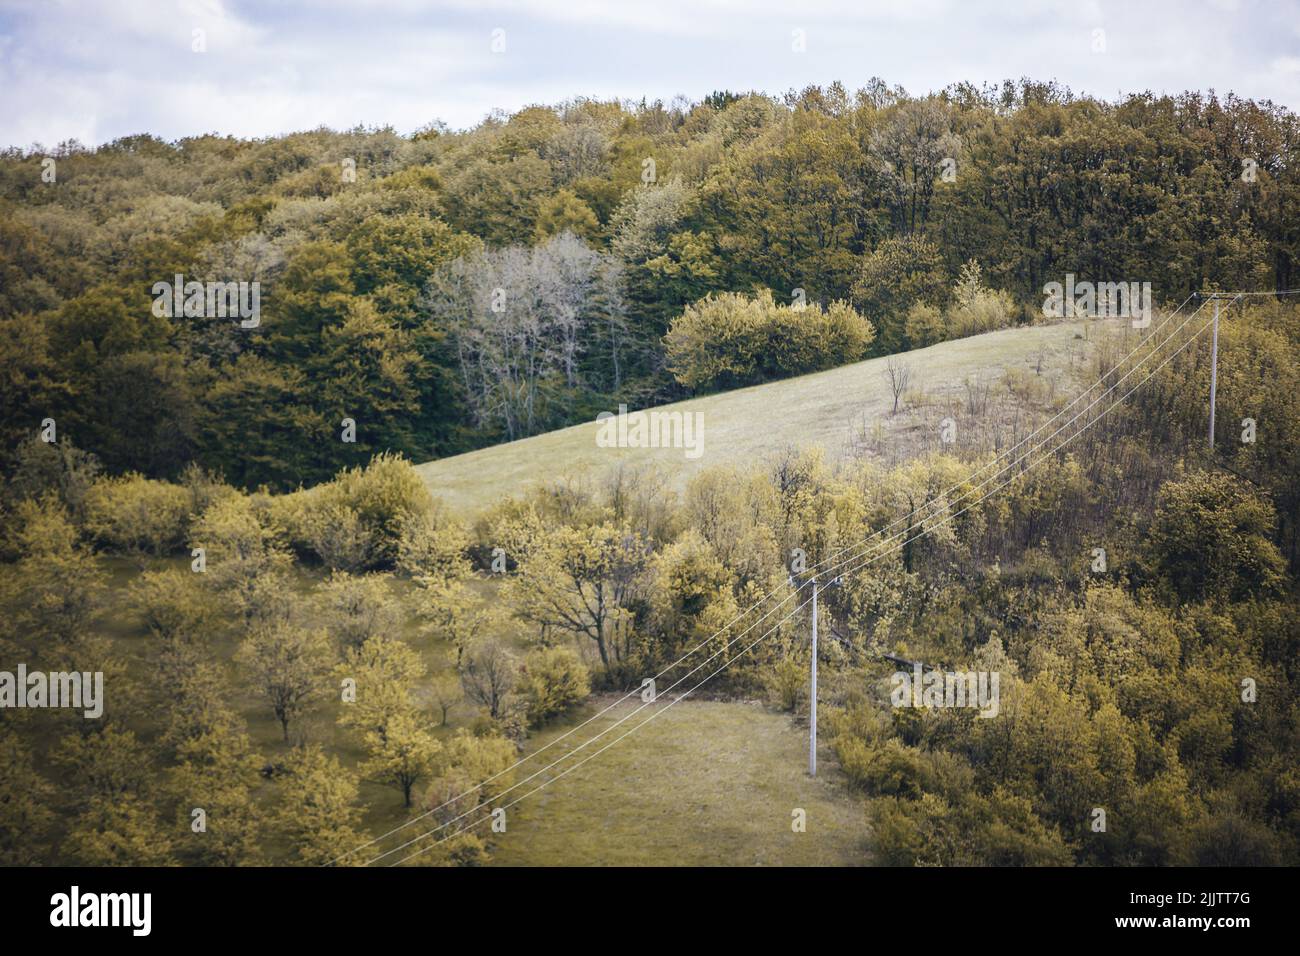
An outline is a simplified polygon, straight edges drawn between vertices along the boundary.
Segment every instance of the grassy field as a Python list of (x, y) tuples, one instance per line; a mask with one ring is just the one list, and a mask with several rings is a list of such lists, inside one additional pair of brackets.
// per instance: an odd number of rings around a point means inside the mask
[[(679, 492), (699, 469), (717, 465), (751, 463), (786, 447), (821, 446), (830, 458), (851, 454), (864, 427), (889, 433), (893, 400), (886, 375), (887, 359), (882, 357), (814, 374), (663, 406), (661, 410), (703, 414), (703, 454), (691, 461), (681, 449), (597, 448), (595, 421), (421, 465), (418, 469), (432, 492), (465, 519), (502, 498), (518, 494), (535, 480), (586, 475), (595, 479), (625, 463), (660, 467), (667, 484)], [(998, 382), (1008, 370), (1017, 368), (1052, 379), (1068, 391), (1086, 351), (1098, 325), (1076, 322), (1004, 330), (943, 343), (894, 357), (911, 368), (910, 391), (932, 399), (962, 388), (968, 381)]]
[[(818, 778), (807, 776), (807, 728), (756, 703), (683, 700), (628, 737), (510, 809), (508, 832), (495, 838), (494, 865), (861, 865), (869, 862), (863, 801), (848, 792), (828, 750), (820, 749)], [(621, 704), (528, 763), (520, 780), (630, 714), (641, 702), (636, 698)], [(518, 789), (507, 800), (524, 794), (643, 722), (666, 703), (666, 699), (633, 716), (569, 760)], [(567, 722), (550, 728), (530, 741), (530, 749), (540, 748), (611, 703), (613, 698), (596, 698)], [(806, 833), (792, 832), (792, 810), (806, 810)]]

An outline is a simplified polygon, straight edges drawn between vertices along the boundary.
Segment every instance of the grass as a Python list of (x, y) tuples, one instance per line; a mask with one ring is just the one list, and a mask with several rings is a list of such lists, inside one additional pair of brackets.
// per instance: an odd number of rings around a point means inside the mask
[[(807, 729), (756, 703), (687, 700), (677, 703), (627, 738), (508, 810), (508, 832), (495, 838), (492, 863), (506, 866), (579, 865), (861, 865), (869, 862), (863, 801), (848, 792), (827, 748), (820, 748), (818, 778), (807, 776)], [(527, 764), (516, 780), (521, 780), (635, 711), (640, 699), (622, 703)], [(645, 721), (664, 701), (634, 716), (551, 771), (526, 784), (505, 799), (516, 799)], [(615, 698), (594, 698), (568, 721), (533, 737), (530, 750), (542, 747), (611, 703)], [(806, 833), (792, 832), (792, 810), (806, 810)]]
[[(583, 476), (597, 480), (624, 464), (658, 466), (668, 487), (680, 492), (695, 473), (708, 466), (751, 463), (786, 448), (820, 445), (830, 458), (851, 454), (863, 422), (889, 420), (893, 403), (885, 373), (888, 359), (881, 357), (822, 372), (663, 406), (663, 410), (703, 414), (703, 454), (691, 461), (681, 449), (597, 448), (595, 421), (417, 466), (433, 495), (442, 498), (461, 519), (470, 518), (501, 499), (518, 494), (534, 481)], [(1041, 361), (1043, 374), (1068, 380), (1088, 346), (1081, 321), (1002, 330), (931, 346), (893, 357), (910, 365), (913, 379), (931, 390), (961, 388), (968, 379), (996, 380), (1013, 368), (1037, 373)]]

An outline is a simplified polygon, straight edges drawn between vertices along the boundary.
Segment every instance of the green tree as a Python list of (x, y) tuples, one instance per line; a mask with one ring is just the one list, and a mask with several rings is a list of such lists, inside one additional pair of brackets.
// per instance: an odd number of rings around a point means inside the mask
[(606, 668), (626, 657), (629, 650), (633, 599), (637, 596), (648, 561), (646, 544), (638, 534), (605, 524), (584, 528), (556, 528), (524, 562), (518, 575), (508, 583), (519, 616), (541, 628), (544, 634), (552, 629), (592, 639)]
[(376, 634), (359, 645), (347, 648), (343, 662), (334, 669), (338, 678), (355, 681), (355, 702), (345, 703), (339, 717), (340, 724), (386, 739), (389, 727), (396, 718), (414, 716), (415, 709), (412, 698), (415, 682), (425, 674), (425, 668), (417, 652), (402, 641), (384, 634)]
[(853, 301), (864, 315), (869, 316), (878, 331), (877, 349), (882, 355), (904, 350), (908, 345), (905, 335), (906, 318), (910, 309), (919, 301), (942, 307), (946, 304), (948, 283), (939, 249), (934, 242), (919, 234), (909, 234), (885, 240), (863, 258), (853, 290)]
[(128, 795), (110, 798), (102, 796), (93, 798), (71, 821), (69, 834), (61, 846), (63, 857), (81, 866), (98, 867), (126, 867), (169, 866), (177, 864), (174, 854), (175, 843), (171, 832), (162, 823), (156, 809), (139, 797)]
[(1272, 503), (1249, 490), (1237, 477), (1204, 471), (1165, 485), (1150, 529), (1148, 551), (1152, 569), (1166, 587), (1183, 600), (1222, 599), (1237, 600), (1249, 595), (1270, 593), (1280, 585), (1286, 565), (1272, 540), (1276, 519)]

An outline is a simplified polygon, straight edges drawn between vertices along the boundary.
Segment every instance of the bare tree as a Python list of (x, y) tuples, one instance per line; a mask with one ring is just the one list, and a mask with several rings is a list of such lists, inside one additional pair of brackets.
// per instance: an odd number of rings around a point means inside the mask
[(896, 228), (903, 232), (912, 233), (926, 224), (935, 190), (935, 180), (941, 173), (940, 162), (958, 158), (962, 146), (960, 138), (952, 131), (952, 109), (938, 98), (905, 101), (892, 108), (886, 119), (874, 132), (868, 145), (868, 154), (885, 188)]
[(891, 356), (887, 362), (887, 367), (884, 374), (888, 380), (893, 397), (893, 404), (892, 415), (898, 412), (900, 398), (908, 386), (911, 372), (910, 366), (895, 361)]
[(581, 368), (583, 354), (610, 349), (611, 370), (600, 379), (621, 382), (618, 351), (622, 344), (626, 307), (621, 288), (623, 279), (615, 259), (594, 250), (566, 231), (535, 247), (513, 246), (458, 259), (437, 270), (426, 287), (423, 305), (429, 315), (452, 331), (467, 397), (477, 425), (500, 424), (509, 439), (522, 437), (558, 425), (576, 390), (592, 384), (604, 388), (606, 381), (584, 382)]
[(434, 677), (430, 684), (430, 692), (433, 705), (440, 712), (440, 726), (446, 726), (450, 710), (463, 700), (462, 684), (453, 673), (443, 672)]

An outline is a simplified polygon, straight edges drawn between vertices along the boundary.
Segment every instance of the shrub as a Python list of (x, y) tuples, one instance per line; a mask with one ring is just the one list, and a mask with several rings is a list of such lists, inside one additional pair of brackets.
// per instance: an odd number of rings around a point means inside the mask
[(883, 746), (870, 746), (854, 738), (846, 738), (837, 742), (837, 752), (846, 775), (855, 785), (860, 786), (870, 793), (916, 799), (933, 784), (933, 774), (922, 753), (895, 740), (887, 740)]
[(77, 449), (68, 439), (62, 438), (56, 443), (48, 443), (32, 435), (19, 444), (15, 452), (8, 481), (5, 486), (5, 500), (11, 503), (26, 499), (39, 499), (52, 490), (68, 508), (75, 520), (82, 517), (85, 498), (101, 470), (100, 463), (94, 454)]
[(1160, 582), (1183, 601), (1226, 598), (1234, 600), (1275, 590), (1283, 579), (1286, 562), (1271, 539), (1276, 526), (1276, 508), (1268, 498), (1244, 486), (1236, 477), (1208, 472), (1193, 474), (1182, 480), (1165, 483), (1147, 541), (1147, 565)]
[(202, 639), (217, 620), (217, 610), (212, 601), (210, 592), (201, 585), (197, 576), (188, 569), (181, 570), (147, 571), (129, 586), (129, 602), (140, 614), (146, 627), (151, 634), (166, 640), (191, 640)]
[(864, 358), (875, 335), (873, 324), (844, 302), (834, 302), (826, 310), (817, 305), (798, 307), (776, 304), (769, 289), (752, 298), (738, 293), (712, 294), (686, 308), (673, 322), (664, 338), (670, 369), (680, 383), (692, 388), (730, 388), (826, 369)]
[(793, 712), (803, 703), (808, 691), (808, 665), (800, 663), (792, 657), (787, 656), (780, 659), (771, 669), (766, 678), (767, 688), (776, 705), (783, 711)]
[(362, 528), (374, 538), (375, 555), (374, 564), (392, 567), (398, 556), (400, 539), (407, 524), (428, 514), (433, 506), (433, 499), (411, 463), (398, 454), (383, 453), (374, 457), (366, 467), (346, 469), (333, 481), (321, 488), (321, 506), (342, 506), (355, 512)]
[(190, 532), (190, 547), (203, 549), (206, 568), (205, 583), (219, 591), (231, 592), (244, 613), (251, 616), (266, 596), (266, 590), (271, 583), (280, 579), (291, 562), (291, 555), (282, 547), (280, 530), (273, 522), (273, 515), (268, 511), (260, 513), (250, 498), (239, 495), (217, 499), (194, 523)]
[(301, 531), (311, 551), (332, 571), (354, 572), (369, 568), (376, 564), (380, 548), (377, 532), (367, 525), (356, 510), (337, 502), (325, 502), (322, 506), (305, 508)]
[(412, 464), (398, 454), (383, 453), (374, 457), (367, 466), (342, 470), (334, 480), (315, 488), (272, 499), (268, 508), (276, 523), (283, 527), (296, 551), (318, 557), (329, 569), (353, 572), (396, 566), (402, 553), (404, 537), (409, 539), (432, 520), (436, 504)]
[(404, 524), (398, 542), (397, 568), (417, 579), (438, 581), (446, 585), (461, 580), (470, 573), (470, 565), (466, 555), (469, 544), (468, 535), (462, 526), (451, 518), (440, 502), (434, 501), (428, 511), (414, 517)]
[(566, 647), (541, 648), (528, 654), (523, 663), (517, 689), (525, 704), (529, 722), (535, 726), (566, 711), (587, 697), (591, 689), (589, 671), (574, 651)]
[(940, 342), (947, 338), (947, 327), (941, 310), (927, 303), (917, 302), (912, 305), (907, 314), (905, 328), (907, 340), (913, 348), (920, 348)]
[(183, 488), (166, 482), (147, 479), (137, 473), (120, 477), (99, 479), (90, 487), (85, 500), (85, 529), (100, 545), (113, 552), (135, 555), (151, 554), (157, 557), (177, 549), (184, 540), (190, 512), (191, 495)]
[(337, 571), (320, 587), (329, 615), (329, 628), (344, 648), (360, 647), (371, 637), (392, 635), (402, 621), (402, 609), (392, 592), (388, 575), (377, 573), (358, 575)]
[(949, 338), (959, 338), (1008, 327), (1012, 324), (1016, 314), (1015, 304), (1008, 294), (1000, 290), (982, 290), (968, 303), (955, 306), (948, 314), (946, 324)]
[(973, 259), (965, 263), (953, 292), (953, 304), (946, 317), (947, 338), (958, 338), (1007, 327), (1012, 324), (1017, 312), (1014, 301), (1006, 292), (988, 288), (983, 282), (981, 266)]

